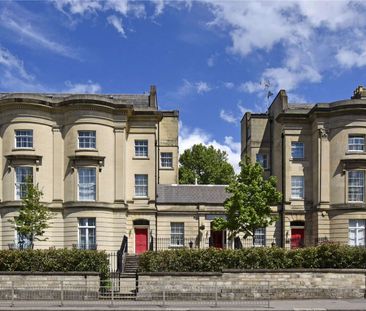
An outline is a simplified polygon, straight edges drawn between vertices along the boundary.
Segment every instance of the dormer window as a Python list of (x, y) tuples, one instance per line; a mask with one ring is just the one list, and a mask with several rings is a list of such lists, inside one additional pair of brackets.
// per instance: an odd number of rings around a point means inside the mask
[(364, 152), (365, 150), (365, 136), (363, 135), (349, 135), (348, 140), (348, 151), (353, 152)]
[(96, 132), (94, 131), (78, 131), (78, 148), (81, 149), (96, 149)]
[(15, 148), (20, 148), (20, 149), (24, 148), (29, 149), (33, 148), (33, 130), (15, 130)]

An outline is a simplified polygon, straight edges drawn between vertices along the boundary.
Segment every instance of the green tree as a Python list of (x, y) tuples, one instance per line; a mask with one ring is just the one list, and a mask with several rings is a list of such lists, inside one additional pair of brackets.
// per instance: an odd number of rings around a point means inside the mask
[(235, 237), (240, 232), (244, 233), (244, 239), (249, 236), (253, 237), (253, 246), (255, 242), (254, 233), (256, 229), (266, 227), (276, 221), (277, 217), (271, 213), (271, 206), (277, 205), (281, 202), (282, 194), (276, 188), (276, 177), (272, 176), (266, 180), (263, 175), (263, 167), (258, 163), (251, 163), (250, 159), (246, 158), (243, 162), (240, 163), (241, 170), (232, 183), (226, 189), (231, 196), (226, 200), (224, 204), (226, 219), (218, 218), (213, 221), (213, 226), (215, 230), (220, 230), (229, 229), (231, 237)]
[(49, 226), (48, 222), (53, 216), (49, 209), (40, 202), (40, 200), (43, 194), (41, 190), (39, 189), (38, 184), (34, 185), (30, 177), (29, 179), (28, 177), (26, 185), (26, 194), (22, 201), (22, 206), (19, 210), (19, 215), (14, 217), (14, 219), (8, 221), (13, 224), (13, 227), (17, 232), (21, 239), (19, 242), (21, 247), (22, 247), (25, 240), (29, 240), (30, 245), (33, 250), (34, 246), (34, 241), (44, 241), (48, 238), (41, 238)]
[(185, 150), (179, 159), (180, 166), (179, 169), (179, 184), (194, 184), (196, 177), (198, 184), (229, 184), (233, 179), (235, 175), (232, 165), (228, 161), (227, 152), (216, 149), (212, 146), (207, 147), (201, 144), (196, 144), (190, 149)]

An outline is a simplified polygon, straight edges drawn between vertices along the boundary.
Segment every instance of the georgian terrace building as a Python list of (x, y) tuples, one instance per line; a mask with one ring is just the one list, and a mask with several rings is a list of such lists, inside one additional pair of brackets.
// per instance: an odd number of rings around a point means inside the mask
[(47, 241), (36, 242), (35, 248), (62, 247), (96, 248), (107, 250), (116, 250), (120, 247), (123, 234), (130, 237), (129, 248), (132, 253), (138, 246), (142, 252), (148, 247), (150, 236), (155, 233), (156, 219), (156, 196), (157, 184), (176, 184), (178, 176), (178, 111), (158, 111), (156, 89), (152, 86), (149, 94), (137, 95), (93, 95), (0, 93), (0, 163), (2, 170), (0, 181), (0, 234), (1, 248), (17, 247), (18, 237), (8, 220), (15, 216), (25, 193), (27, 176), (31, 176), (43, 192), (42, 200), (52, 211), (54, 216), (46, 233)]
[(267, 238), (275, 238), (282, 246), (288, 238), (303, 238), (306, 245), (311, 245), (324, 238), (352, 245), (365, 245), (365, 223), (366, 219), (365, 188), (366, 153), (365, 143), (366, 127), (366, 89), (361, 86), (355, 90), (351, 99), (328, 103), (306, 104), (289, 104), (285, 90), (280, 90), (266, 113), (246, 113), (241, 121), (242, 143), (242, 159), (246, 156), (261, 163), (267, 176), (272, 175), (277, 176), (278, 188), (283, 194), (283, 202), (276, 208), (280, 219), (272, 228), (268, 228)]

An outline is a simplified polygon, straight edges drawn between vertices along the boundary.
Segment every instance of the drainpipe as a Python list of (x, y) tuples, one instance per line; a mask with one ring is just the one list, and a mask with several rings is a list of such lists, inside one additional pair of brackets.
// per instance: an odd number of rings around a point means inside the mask
[(200, 240), (201, 236), (200, 231), (200, 221), (199, 212), (200, 206), (198, 203), (196, 208), (197, 210), (196, 214), (197, 220), (197, 243), (198, 241), (197, 245), (199, 249), (200, 247)]
[[(155, 251), (157, 251), (158, 235), (158, 215), (157, 198), (158, 196), (157, 191), (158, 185), (160, 182), (160, 165), (159, 167), (160, 161), (160, 120), (157, 124), (157, 138), (155, 138)], [(156, 97), (156, 107), (158, 110), (158, 105), (157, 96)]]
[(286, 191), (285, 178), (285, 146), (285, 134), (283, 133), (281, 134), (282, 154), (282, 164), (281, 168), (282, 188), (282, 205), (280, 209), (280, 229), (281, 241), (280, 245), (283, 249), (285, 246), (285, 195)]
[(269, 144), (270, 150), (269, 154), (270, 160), (269, 158), (270, 170), (270, 176), (274, 175), (273, 174), (273, 158), (272, 154), (273, 150), (273, 140), (272, 135), (273, 131), (272, 126), (273, 128), (273, 121), (272, 117), (269, 117), (269, 137), (270, 141)]

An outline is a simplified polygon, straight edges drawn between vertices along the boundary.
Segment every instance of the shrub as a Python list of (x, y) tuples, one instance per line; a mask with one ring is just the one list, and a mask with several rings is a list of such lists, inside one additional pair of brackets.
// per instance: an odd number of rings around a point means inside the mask
[(0, 250), (0, 271), (19, 271), (42, 272), (70, 272), (74, 271), (79, 272), (100, 272), (102, 280), (108, 278), (109, 268), (109, 263), (107, 253), (93, 250), (62, 249), (36, 250), (29, 249), (25, 250)]
[(276, 247), (266, 248), (248, 248), (237, 250), (224, 250), (212, 248), (206, 249), (186, 249), (144, 253), (140, 258), (139, 267), (139, 272), (219, 272), (225, 269), (281, 269), (304, 268), (353, 268), (366, 269), (366, 248), (343, 245), (335, 243), (325, 243), (320, 246), (289, 250)]

